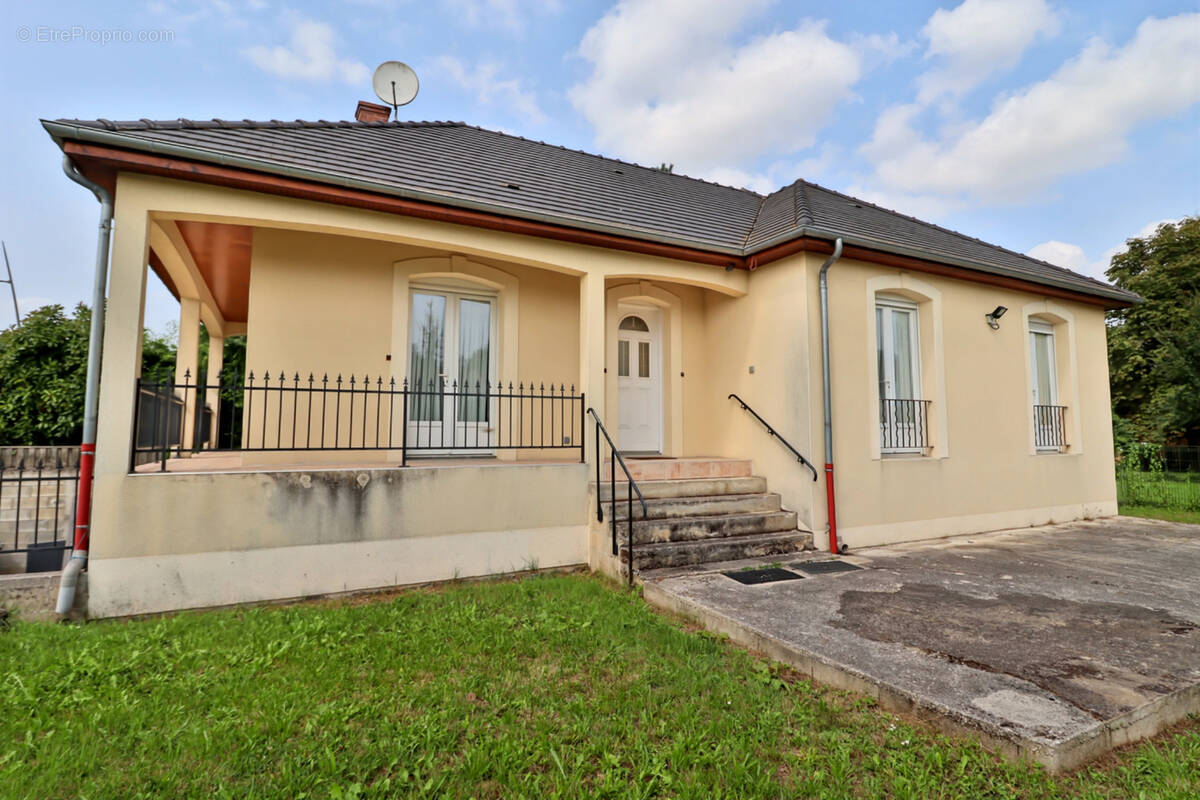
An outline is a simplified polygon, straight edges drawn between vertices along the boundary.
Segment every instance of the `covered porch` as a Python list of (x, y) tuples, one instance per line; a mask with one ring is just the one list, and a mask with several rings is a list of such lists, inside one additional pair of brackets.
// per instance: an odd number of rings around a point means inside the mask
[[(620, 449), (664, 458), (706, 454), (708, 408), (706, 307), (716, 295), (732, 301), (746, 293), (746, 274), (702, 265), (123, 172), (117, 184), (116, 224), (102, 382), (89, 602), (91, 614), (103, 616), (281, 598), (479, 575), (587, 564), (592, 560), (598, 427), (602, 423)], [(161, 281), (179, 302), (178, 357), (170, 380), (151, 380), (141, 375), (144, 305), (148, 281)]]
[(136, 371), (128, 465), (132, 472), (224, 471), (263, 468), (324, 468), (446, 463), (461, 459), (530, 463), (578, 463), (588, 461), (588, 425), (599, 419), (625, 454), (679, 457), (707, 454), (702, 430), (688, 430), (684, 420), (706, 418), (706, 295), (739, 296), (739, 276), (704, 267), (704, 279), (724, 278), (716, 288), (696, 285), (697, 276), (622, 264), (622, 272), (584, 272), (559, 264), (527, 264), (507, 253), (467, 254), (458, 242), (444, 242), (441, 248), (413, 245), (347, 231), (332, 233), (284, 227), (282, 222), (155, 212), (146, 215), (146, 281), (159, 280), (179, 302), (179, 340), (174, 375), (168, 380), (146, 378)]

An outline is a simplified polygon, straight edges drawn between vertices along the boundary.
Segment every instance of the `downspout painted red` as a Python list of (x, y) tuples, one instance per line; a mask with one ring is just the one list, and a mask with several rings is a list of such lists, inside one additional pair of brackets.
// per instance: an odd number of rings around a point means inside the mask
[(832, 255), (825, 261), (820, 269), (819, 278), (820, 313), (821, 321), (824, 412), (824, 441), (825, 453), (824, 468), (826, 479), (826, 486), (830, 553), (837, 554), (845, 548), (839, 544), (837, 533), (835, 498), (830, 365), (827, 271), (840, 258), (843, 248), (842, 238), (836, 238)]
[(68, 156), (64, 155), (63, 168), (68, 177), (91, 191), (101, 203), (101, 209), (95, 266), (86, 379), (84, 416), (76, 504), (76, 522), (72, 556), (63, 574), (55, 612), (61, 616), (69, 613), (73, 607), (79, 575), (87, 564), (90, 539), (91, 499), (96, 448), (100, 362), (106, 310), (106, 290), (113, 211), (112, 195), (105, 189), (78, 172)]

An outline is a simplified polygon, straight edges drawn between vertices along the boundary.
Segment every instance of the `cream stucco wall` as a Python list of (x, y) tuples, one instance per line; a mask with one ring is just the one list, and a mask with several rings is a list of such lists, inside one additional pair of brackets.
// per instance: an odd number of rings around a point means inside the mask
[[(749, 295), (743, 300), (706, 293), (706, 350), (708, 361), (697, 449), (726, 456), (753, 459), (756, 472), (767, 477), (771, 491), (781, 493), (784, 507), (797, 512), (804, 527), (813, 525), (814, 485), (811, 472), (727, 395), (736, 393), (814, 464), (820, 466), (820, 440), (813, 437), (812, 402), (820, 397), (820, 360), (811, 361), (807, 309), (810, 303), (803, 256), (792, 256), (749, 274)], [(820, 416), (814, 433), (819, 434)]]
[[(839, 538), (852, 547), (1116, 514), (1104, 311), (1087, 304), (1049, 301), (1034, 294), (927, 275), (913, 274), (844, 259), (829, 271), (835, 460)], [(925, 309), (921, 315), (922, 368), (925, 399), (931, 399), (931, 426), (945, 425), (942, 444), (925, 457), (879, 457), (878, 414), (874, 354), (874, 314), (869, 287), (893, 292), (896, 285), (912, 286), (914, 300), (923, 285), (939, 296), (942, 364), (932, 357), (936, 323)], [(1071, 323), (1058, 333), (1060, 402), (1069, 406), (1069, 448), (1063, 454), (1037, 454), (1032, 447), (1027, 320), (1029, 312), (1054, 314)], [(817, 273), (822, 259), (807, 255), (809, 361), (813, 366), (813, 389), (809, 411), (815, 454), (822, 451), (820, 379), (820, 339)], [(996, 331), (988, 328), (983, 316), (999, 304), (1011, 309)], [(819, 547), (827, 525), (823, 501), (814, 519)]]
[[(400, 387), (407, 376), (410, 291), (421, 288), (461, 289), (496, 297), (498, 376), (503, 384), (570, 387), (579, 383), (578, 278), (558, 272), (490, 259), (474, 259), (363, 238), (263, 228), (256, 230), (252, 260), (246, 366), (260, 379), (265, 372), (277, 379), (281, 368), (288, 377), (287, 387), (298, 371), (305, 386), (308, 374), (331, 380), (368, 377), (374, 389), (379, 379)], [(246, 429), (252, 446), (265, 439), (267, 446), (275, 447), (279, 402), (266, 393), (267, 405), (251, 410)], [(394, 412), (391, 444), (399, 444), (402, 408), (398, 400), (382, 410), (378, 434), (384, 445), (388, 444), (388, 411)], [(339, 419), (339, 441), (360, 443), (364, 418), (360, 407), (355, 425), (344, 407)], [(366, 442), (376, 442), (376, 394), (366, 398)], [(295, 458), (287, 453), (247, 454), (246, 463), (281, 464)], [(282, 443), (289, 444), (291, 395), (283, 401)], [(398, 450), (360, 453), (357, 459), (398, 461)], [(307, 400), (300, 400), (301, 444), (307, 432)], [(564, 438), (578, 439), (578, 409), (570, 408), (576, 419), (573, 432), (562, 430)], [(521, 451), (522, 459), (542, 458), (554, 451)], [(564, 413), (562, 405), (550, 401), (545, 412)], [(323, 454), (330, 461), (345, 460), (345, 453)], [(325, 410), (331, 421), (325, 436), (332, 442), (332, 411)], [(526, 441), (530, 441), (530, 421), (525, 419)], [(320, 459), (320, 454), (308, 454), (306, 460)], [(319, 424), (312, 435), (320, 438)]]

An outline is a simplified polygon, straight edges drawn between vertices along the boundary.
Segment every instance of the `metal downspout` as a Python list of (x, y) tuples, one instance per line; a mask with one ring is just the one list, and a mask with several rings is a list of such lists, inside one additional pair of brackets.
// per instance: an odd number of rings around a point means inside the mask
[(824, 399), (824, 437), (826, 488), (829, 531), (829, 547), (831, 553), (836, 554), (844, 550), (844, 546), (839, 546), (837, 535), (835, 501), (833, 451), (829, 336), (827, 271), (840, 258), (843, 248), (843, 242), (840, 237), (835, 240), (834, 250), (830, 257), (823, 263), (819, 273), (819, 287), (822, 342), (823, 391)]
[(87, 564), (90, 533), (91, 499), (96, 441), (101, 350), (105, 323), (106, 291), (113, 212), (113, 198), (105, 188), (85, 177), (76, 169), (69, 157), (64, 155), (63, 170), (70, 179), (90, 190), (101, 203), (101, 211), (98, 234), (90, 326), (83, 429), (76, 502), (76, 521), (72, 556), (62, 576), (55, 612), (61, 616), (69, 613), (73, 607), (79, 575)]

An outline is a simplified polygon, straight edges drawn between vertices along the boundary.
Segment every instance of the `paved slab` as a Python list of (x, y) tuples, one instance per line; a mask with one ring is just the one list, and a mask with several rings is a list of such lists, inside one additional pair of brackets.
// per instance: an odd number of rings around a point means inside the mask
[(1113, 747), (1151, 735), (1200, 708), (1200, 526), (1121, 517), (862, 550), (842, 559), (865, 569), (747, 586), (716, 572), (645, 575), (645, 596), (651, 603), (693, 618), (822, 682), (875, 695), (886, 709), (916, 713), (952, 732), (970, 732), (995, 749), (1045, 764), (1052, 771), (1073, 768)]

